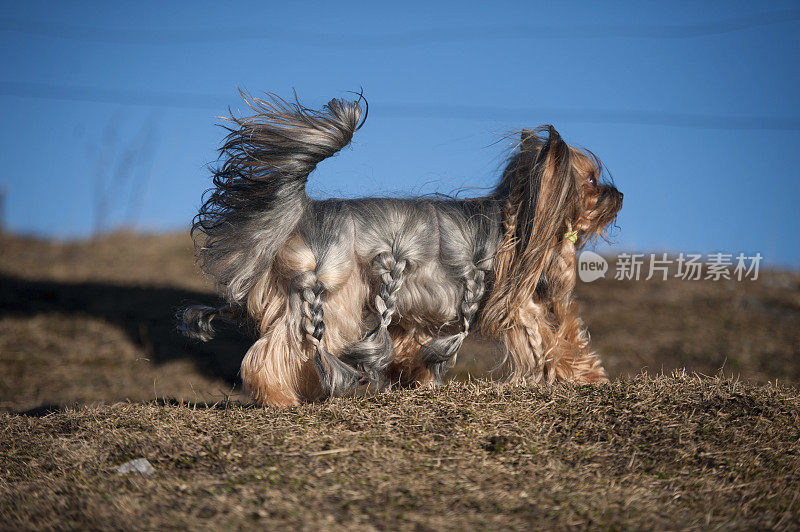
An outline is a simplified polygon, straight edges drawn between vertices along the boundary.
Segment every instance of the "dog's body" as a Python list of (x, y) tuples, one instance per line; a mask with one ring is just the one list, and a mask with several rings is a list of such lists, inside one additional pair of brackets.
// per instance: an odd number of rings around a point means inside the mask
[(185, 332), (204, 339), (212, 334), (211, 321), (217, 317), (255, 322), (259, 337), (243, 359), (241, 376), (250, 394), (261, 404), (289, 405), (347, 392), (359, 383), (414, 385), (439, 382), (453, 362), (467, 334), (475, 330), (505, 342), (510, 380), (536, 382), (560, 380), (591, 382), (606, 380), (598, 357), (592, 353), (573, 298), (575, 249), (612, 222), (621, 205), (621, 195), (611, 186), (597, 184), (600, 162), (565, 144), (550, 126), (546, 141), (535, 131), (525, 130), (498, 187), (488, 197), (462, 200), (431, 198), (405, 199), (381, 198), (313, 201), (305, 194), (305, 180), (317, 164), (348, 144), (362, 117), (359, 104), (334, 100), (320, 113), (275, 98), (250, 102), (257, 115), (237, 120), (221, 151), (224, 163), (215, 175), (215, 186), (193, 228), (206, 236), (197, 248), (201, 267), (215, 279), (231, 305), (219, 309), (192, 307), (184, 314)]

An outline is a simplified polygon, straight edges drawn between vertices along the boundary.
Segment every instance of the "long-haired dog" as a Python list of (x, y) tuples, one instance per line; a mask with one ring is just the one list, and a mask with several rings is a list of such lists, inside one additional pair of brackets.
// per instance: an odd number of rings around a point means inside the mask
[(215, 280), (228, 305), (218, 308), (195, 306), (183, 312), (183, 332), (204, 340), (213, 336), (212, 319), (252, 322), (259, 336), (242, 360), (241, 376), (247, 390), (258, 403), (285, 406), (344, 394), (360, 384), (413, 386), (440, 382), (470, 331), (504, 342), (508, 381), (533, 383), (563, 381), (582, 383), (606, 381), (606, 374), (597, 355), (592, 350), (574, 298), (576, 251), (615, 220), (623, 197), (612, 185), (599, 182), (602, 166), (594, 154), (568, 146), (551, 125), (522, 131), (498, 185), (489, 196), (466, 199), (431, 197), (408, 199), (382, 198), (310, 200), (305, 191), (306, 180), (318, 164), (346, 146), (363, 123), (361, 103), (334, 99), (319, 112), (271, 95), (266, 99), (244, 98), (256, 114), (231, 118), (212, 188), (193, 225), (199, 266)]

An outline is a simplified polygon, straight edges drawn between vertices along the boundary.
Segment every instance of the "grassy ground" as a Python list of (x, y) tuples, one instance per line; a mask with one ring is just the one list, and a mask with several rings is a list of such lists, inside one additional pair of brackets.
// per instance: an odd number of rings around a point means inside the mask
[[(280, 411), (250, 407), (238, 390), (236, 370), (249, 341), (234, 329), (206, 345), (193, 344), (174, 334), (174, 311), (183, 302), (214, 302), (206, 282), (193, 271), (189, 239), (181, 235), (151, 236), (117, 234), (91, 241), (67, 244), (0, 236), (0, 479), (0, 528), (232, 528), (273, 525), (373, 528), (506, 528), (587, 526), (617, 528), (797, 528), (800, 524), (800, 392), (800, 275), (765, 271), (757, 282), (599, 281), (578, 286), (583, 313), (614, 382), (604, 387), (529, 389), (495, 386), (483, 381), (464, 382), (468, 375), (483, 377), (496, 361), (493, 344), (474, 340), (463, 353), (454, 374), (458, 380), (439, 390), (407, 391), (344, 399)], [(135, 457), (146, 457), (157, 469), (152, 477), (115, 474), (115, 466)], [(661, 375), (685, 366), (691, 374)], [(718, 375), (707, 378), (692, 377), (691, 372)]]
[[(795, 390), (741, 384), (730, 380), (679, 377), (623, 379), (604, 387), (529, 389), (491, 386), (483, 382), (453, 383), (437, 391), (392, 392), (276, 411), (229, 403), (209, 407), (156, 403), (127, 403), (63, 411), (40, 418), (4, 414), (0, 456), (0, 511), (8, 528), (225, 528), (268, 527), (364, 529), (452, 529), (590, 526), (608, 528), (795, 528), (800, 526), (800, 401)], [(115, 474), (116, 465), (138, 456), (146, 456), (157, 470), (150, 478)]]

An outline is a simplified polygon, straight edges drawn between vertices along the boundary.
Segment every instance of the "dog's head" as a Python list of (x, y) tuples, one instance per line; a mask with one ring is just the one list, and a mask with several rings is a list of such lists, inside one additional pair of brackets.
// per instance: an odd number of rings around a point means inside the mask
[(519, 244), (527, 247), (533, 240), (540, 246), (553, 246), (557, 240), (567, 235), (580, 246), (590, 239), (599, 236), (613, 223), (622, 206), (623, 194), (611, 183), (603, 179), (603, 168), (599, 159), (591, 152), (568, 145), (552, 126), (543, 126), (533, 130), (523, 130), (517, 147), (503, 176), (508, 188), (508, 195), (512, 209), (517, 209), (516, 231)]
[(573, 227), (582, 234), (589, 237), (601, 236), (606, 229), (614, 222), (622, 206), (623, 194), (609, 181), (604, 179), (602, 163), (591, 151), (570, 147), (570, 156), (572, 163), (572, 177), (580, 183), (579, 189), (580, 203), (579, 215)]
[(487, 302), (483, 317), (485, 323), (507, 319), (509, 309), (518, 308), (536, 293), (542, 292), (545, 298), (568, 294), (574, 285), (574, 253), (592, 239), (602, 235), (615, 219), (622, 205), (622, 194), (611, 183), (602, 181), (602, 166), (595, 154), (568, 145), (551, 125), (531, 130), (523, 130), (494, 195), (502, 204), (506, 238), (498, 251), (494, 265), (494, 287)]

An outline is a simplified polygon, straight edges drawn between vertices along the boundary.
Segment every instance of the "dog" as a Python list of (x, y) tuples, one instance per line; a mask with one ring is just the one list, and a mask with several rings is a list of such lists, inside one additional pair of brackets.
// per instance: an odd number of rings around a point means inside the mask
[(270, 95), (257, 99), (241, 94), (255, 114), (243, 118), (231, 115), (210, 190), (192, 226), (198, 266), (213, 279), (228, 304), (222, 307), (193, 306), (184, 310), (181, 327), (186, 335), (208, 341), (216, 319), (252, 324), (258, 336), (241, 363), (241, 377), (248, 393), (260, 405), (288, 406), (344, 395), (363, 384), (379, 387), (437, 385), (455, 362), (460, 347), (472, 331), (503, 342), (508, 381), (519, 383), (594, 383), (608, 380), (599, 356), (593, 352), (574, 297), (576, 251), (606, 231), (621, 209), (623, 196), (611, 183), (602, 181), (603, 165), (591, 152), (569, 146), (551, 125), (520, 131), (497, 186), (486, 197), (457, 199), (443, 197), (338, 199), (310, 200), (304, 186), (316, 166), (349, 144), (366, 119), (368, 107), (360, 95), (357, 101), (332, 100), (320, 111)]

